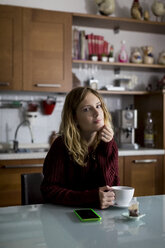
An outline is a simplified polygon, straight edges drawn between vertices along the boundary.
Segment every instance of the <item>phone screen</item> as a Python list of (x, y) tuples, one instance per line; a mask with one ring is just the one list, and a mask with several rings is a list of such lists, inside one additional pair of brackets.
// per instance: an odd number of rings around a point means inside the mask
[(75, 212), (75, 213), (81, 221), (100, 221), (101, 219), (101, 217), (92, 209), (78, 209), (73, 211)]

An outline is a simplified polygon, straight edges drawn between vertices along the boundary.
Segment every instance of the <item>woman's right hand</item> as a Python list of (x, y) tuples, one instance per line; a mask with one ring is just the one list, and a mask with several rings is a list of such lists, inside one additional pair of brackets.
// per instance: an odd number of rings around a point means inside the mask
[(110, 206), (114, 205), (115, 195), (110, 186), (106, 185), (108, 186), (99, 187), (99, 194), (100, 204), (100, 208), (103, 209), (108, 208)]
[(99, 138), (105, 142), (109, 142), (113, 139), (114, 133), (114, 132), (111, 126), (107, 126), (105, 125), (100, 129), (99, 134)]

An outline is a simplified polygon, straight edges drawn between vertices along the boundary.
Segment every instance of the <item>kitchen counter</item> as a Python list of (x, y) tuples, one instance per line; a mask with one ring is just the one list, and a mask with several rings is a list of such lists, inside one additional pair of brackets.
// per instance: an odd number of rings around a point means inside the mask
[(19, 153), (0, 153), (0, 160), (11, 160), (26, 159), (44, 159), (46, 156), (47, 152), (23, 152)]
[[(46, 156), (47, 152), (23, 152), (19, 153), (0, 153), (0, 160), (9, 160), (26, 159), (44, 159)], [(163, 149), (150, 149), (142, 148), (144, 149), (133, 150), (129, 150), (119, 149), (119, 156), (129, 156), (152, 155), (165, 155), (165, 150)]]
[(129, 150), (119, 149), (119, 156), (136, 156), (140, 155), (138, 156), (145, 155), (165, 155), (165, 150), (163, 149), (155, 149), (139, 148), (141, 149), (133, 150)]

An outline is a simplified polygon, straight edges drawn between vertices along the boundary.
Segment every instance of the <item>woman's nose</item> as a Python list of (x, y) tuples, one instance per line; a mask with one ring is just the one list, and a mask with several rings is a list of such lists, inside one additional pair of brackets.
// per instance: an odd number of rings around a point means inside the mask
[(98, 110), (96, 109), (94, 109), (94, 116), (98, 116), (99, 114)]

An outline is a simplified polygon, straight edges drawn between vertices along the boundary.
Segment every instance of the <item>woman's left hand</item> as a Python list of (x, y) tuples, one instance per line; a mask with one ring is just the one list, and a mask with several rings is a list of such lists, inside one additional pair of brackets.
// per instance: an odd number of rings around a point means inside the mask
[(99, 192), (100, 208), (103, 209), (108, 208), (110, 206), (114, 205), (115, 197), (115, 195), (111, 188), (111, 186), (110, 188), (107, 184), (106, 186), (100, 187), (99, 188)]
[(98, 132), (100, 132), (99, 135), (100, 139), (104, 141), (105, 142), (110, 142), (112, 139), (114, 135), (113, 129), (109, 126), (104, 125), (103, 128)]

